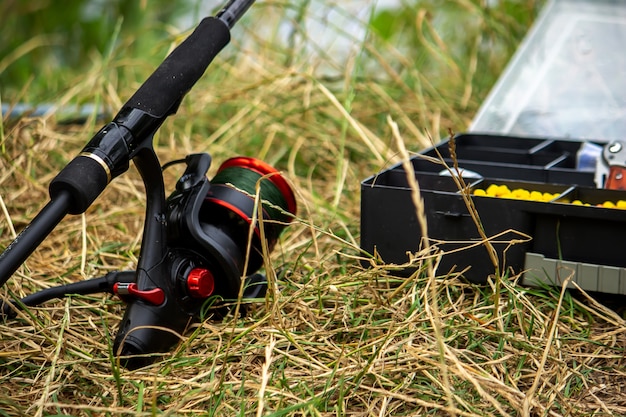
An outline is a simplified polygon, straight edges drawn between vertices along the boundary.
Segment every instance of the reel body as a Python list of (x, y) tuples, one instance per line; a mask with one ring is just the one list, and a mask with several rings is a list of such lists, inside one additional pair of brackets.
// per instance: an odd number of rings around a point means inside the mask
[[(193, 154), (186, 157), (187, 169), (176, 185), (176, 189), (165, 202), (165, 223), (155, 221), (155, 216), (146, 215), (146, 234), (151, 235), (149, 228), (164, 227), (165, 242), (160, 259), (151, 256), (150, 265), (141, 262), (137, 272), (137, 283), (118, 286), (115, 292), (127, 300), (128, 305), (114, 343), (115, 353), (124, 358), (125, 366), (129, 368), (141, 367), (151, 362), (154, 353), (165, 352), (178, 342), (180, 336), (191, 323), (199, 319), (206, 305), (219, 306), (223, 300), (237, 301), (241, 289), (242, 280), (254, 274), (263, 265), (263, 255), (274, 247), (279, 236), (296, 212), (296, 204), (293, 192), (283, 177), (272, 167), (256, 159), (240, 157), (231, 159), (222, 164), (211, 183), (206, 176), (211, 160), (209, 154)], [(261, 288), (256, 276), (243, 298), (257, 295)], [(251, 183), (258, 192), (251, 194)]]

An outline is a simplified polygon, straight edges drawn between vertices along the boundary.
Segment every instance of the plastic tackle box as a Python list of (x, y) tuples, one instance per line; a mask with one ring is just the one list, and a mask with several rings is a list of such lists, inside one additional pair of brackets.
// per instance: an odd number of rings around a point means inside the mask
[[(471, 281), (483, 284), (495, 269), (462, 194), (467, 194), (479, 215), (486, 234), (497, 253), (501, 267), (509, 274), (523, 273), (523, 283), (531, 285), (546, 283), (556, 285), (568, 276), (584, 290), (626, 294), (626, 257), (619, 239), (626, 235), (626, 210), (608, 207), (603, 204), (626, 203), (626, 191), (600, 189), (595, 187), (594, 170), (578, 170), (577, 155), (583, 143), (576, 141), (466, 133), (454, 139), (454, 154), (467, 190), (461, 191), (451, 175), (455, 175), (449, 142), (445, 141), (413, 158), (411, 162), (423, 197), (429, 237), (443, 253), (438, 273), (460, 272)], [(375, 253), (387, 263), (406, 264), (411, 254), (419, 251), (422, 235), (405, 170), (400, 164), (363, 180), (361, 187), (361, 248), (370, 253)], [(549, 201), (540, 201), (473, 195), (476, 188), (486, 190), (491, 184), (551, 194)]]

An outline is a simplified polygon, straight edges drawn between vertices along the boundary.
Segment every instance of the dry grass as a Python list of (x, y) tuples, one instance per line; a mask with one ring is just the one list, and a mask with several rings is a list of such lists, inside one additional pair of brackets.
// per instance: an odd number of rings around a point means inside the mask
[[(554, 289), (529, 289), (517, 285), (517, 276), (500, 280), (498, 307), (494, 312), (495, 287), (470, 285), (441, 271), (431, 272), (426, 254), (413, 260), (419, 271), (405, 280), (392, 275), (392, 266), (361, 268), (358, 246), (359, 181), (425, 146), (428, 137), (451, 128), (462, 132), (485, 92), (472, 91), (472, 78), (450, 79), (445, 91), (428, 87), (413, 66), (393, 50), (364, 45), (368, 53), (351, 59), (335, 77), (315, 75), (312, 62), (297, 59), (285, 65), (280, 51), (258, 47), (262, 40), (242, 45), (236, 39), (254, 36), (241, 30), (230, 45), (240, 59), (218, 59), (185, 101), (176, 117), (165, 123), (154, 144), (163, 163), (197, 151), (210, 151), (216, 164), (235, 154), (255, 155), (279, 167), (296, 187), (300, 209), (298, 219), (285, 233), (271, 260), (269, 294), (244, 317), (203, 322), (189, 332), (179, 347), (153, 366), (133, 372), (119, 368), (112, 358), (111, 340), (125, 307), (119, 300), (103, 295), (70, 298), (49, 303), (0, 324), (0, 415), (21, 416), (65, 415), (360, 416), (448, 415), (453, 416), (626, 416), (625, 322), (618, 314), (586, 296)], [(139, 250), (144, 207), (143, 184), (133, 169), (114, 181), (84, 216), (67, 217), (2, 289), (2, 297), (22, 296), (46, 287), (134, 267)], [(4, 125), (0, 163), (1, 196), (7, 211), (0, 221), (2, 246), (12, 241), (11, 226), (20, 231), (47, 201), (47, 184), (99, 126), (94, 121), (78, 128), (59, 125), (52, 119), (26, 119)], [(77, 82), (65, 98), (99, 99), (117, 109), (135, 86), (121, 85), (99, 65)], [(377, 76), (365, 77), (358, 68), (378, 67)], [(171, 190), (174, 172), (166, 180)]]

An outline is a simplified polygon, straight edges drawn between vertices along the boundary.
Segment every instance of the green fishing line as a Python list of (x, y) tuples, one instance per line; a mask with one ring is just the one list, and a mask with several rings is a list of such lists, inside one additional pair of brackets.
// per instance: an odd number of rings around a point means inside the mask
[(270, 219), (282, 222), (288, 222), (290, 221), (287, 201), (281, 191), (271, 180), (271, 176), (264, 176), (257, 172), (244, 167), (232, 166), (221, 170), (216, 174), (212, 180), (212, 184), (218, 184), (229, 185), (248, 194), (253, 198), (257, 193), (257, 182), (260, 182), (260, 196), (263, 209), (269, 215)]

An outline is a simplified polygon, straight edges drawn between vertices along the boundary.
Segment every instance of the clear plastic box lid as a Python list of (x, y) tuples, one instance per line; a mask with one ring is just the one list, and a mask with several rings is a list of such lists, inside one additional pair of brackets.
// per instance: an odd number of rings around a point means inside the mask
[(469, 131), (520, 136), (556, 137), (605, 142), (615, 140), (626, 140), (626, 0), (550, 0), (518, 49), (480, 109), (470, 127)]

